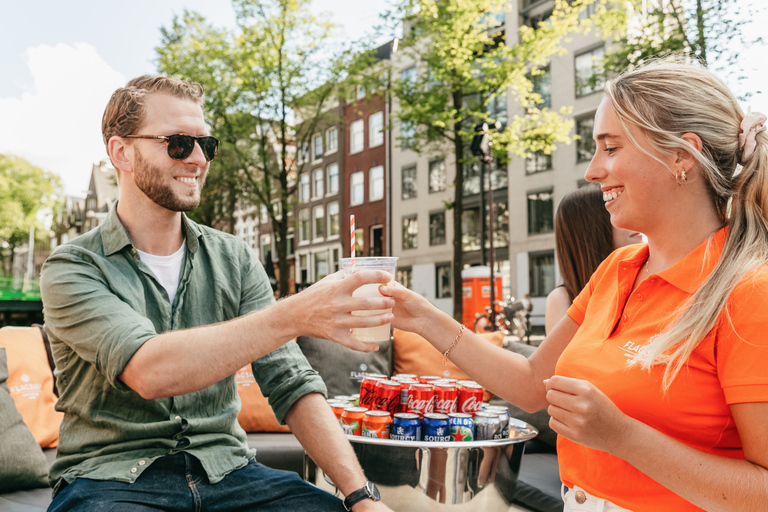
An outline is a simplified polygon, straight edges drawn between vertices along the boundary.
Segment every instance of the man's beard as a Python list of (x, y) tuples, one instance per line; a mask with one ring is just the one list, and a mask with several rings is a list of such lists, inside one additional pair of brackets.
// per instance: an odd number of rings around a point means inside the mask
[[(186, 212), (196, 209), (200, 202), (200, 191), (192, 197), (181, 197), (172, 190), (172, 184), (162, 180), (168, 176), (169, 170), (164, 170), (157, 166), (151, 165), (141, 154), (137, 147), (133, 172), (135, 185), (151, 200), (158, 205), (169, 210), (177, 212)], [(201, 190), (205, 182), (206, 175), (204, 171), (197, 169), (201, 174), (199, 189)]]

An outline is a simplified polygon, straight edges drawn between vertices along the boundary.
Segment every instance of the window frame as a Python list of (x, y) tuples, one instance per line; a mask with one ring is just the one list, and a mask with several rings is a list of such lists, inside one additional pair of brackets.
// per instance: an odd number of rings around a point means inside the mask
[[(318, 199), (323, 197), (325, 193), (325, 170), (322, 168), (317, 168), (312, 171), (311, 185), (311, 199), (313, 200)], [(318, 184), (321, 189), (318, 194)], [(320, 179), (318, 181), (318, 175)]]
[(595, 59), (593, 54), (598, 50), (602, 50), (602, 59), (605, 55), (605, 45), (601, 43), (574, 55), (574, 92), (576, 98), (582, 98), (597, 93), (601, 93), (603, 89), (602, 84), (604, 85), (605, 77), (600, 81), (595, 84), (594, 88), (590, 88), (587, 92), (579, 83), (584, 77), (580, 77), (578, 63), (579, 58), (590, 54), (590, 60), (593, 64), (591, 68), (592, 71), (587, 79), (591, 79), (594, 74), (595, 67), (594, 64)]
[[(553, 186), (548, 188), (545, 188), (533, 190), (526, 192), (527, 235), (531, 236), (554, 233), (554, 190)], [(534, 195), (545, 194), (545, 193), (550, 195), (549, 203), (551, 207), (551, 211), (548, 216), (538, 215), (544, 220), (539, 220), (538, 224), (549, 224), (544, 229), (532, 230), (534, 220), (532, 220), (531, 211), (532, 213), (531, 196)], [(539, 201), (544, 202), (540, 198)]]
[[(330, 127), (325, 132), (325, 142), (326, 146), (325, 155), (333, 154), (334, 152), (338, 151), (338, 127)], [(330, 143), (333, 138), (334, 143), (332, 144)], [(332, 133), (335, 137), (330, 137)]]
[[(437, 210), (429, 212), (429, 244), (431, 248), (433, 246), (444, 245), (447, 243), (446, 215), (446, 211), (444, 210)], [(433, 218), (442, 215), (442, 241), (434, 241), (435, 239), (433, 236)]]
[[(369, 148), (377, 147), (384, 144), (384, 124), (383, 111), (379, 111), (368, 115), (368, 134)], [(374, 120), (376, 120), (376, 124), (374, 124)]]
[[(368, 174), (368, 202), (373, 202), (383, 200), (385, 196), (385, 188), (384, 165), (378, 165), (369, 169)], [(381, 186), (380, 191), (380, 196), (374, 196), (374, 188), (379, 181)], [(380, 177), (374, 177), (374, 171), (380, 171)]]
[[(313, 241), (322, 241), (325, 237), (325, 209), (323, 204), (312, 207), (312, 231)], [(322, 221), (322, 232), (318, 234), (318, 220)], [(318, 217), (318, 212), (320, 213)]]
[[(349, 153), (350, 155), (359, 153), (365, 150), (365, 124), (364, 119), (361, 118), (350, 123), (350, 149)], [(355, 142), (355, 137), (358, 126), (359, 128), (359, 135), (361, 139), (359, 149)]]
[[(401, 217), (401, 250), (413, 250), (418, 249), (418, 236), (419, 232), (418, 225), (418, 214), (409, 214)], [(413, 221), (415, 228), (415, 233), (411, 234), (408, 234), (408, 239), (411, 240), (411, 244), (406, 245), (406, 235), (407, 231), (406, 226), (406, 221)]]
[[(350, 206), (357, 206), (361, 205), (365, 203), (365, 175), (364, 171), (357, 171), (350, 174)], [(361, 196), (360, 202), (355, 202), (355, 191), (358, 186), (361, 190), (360, 198)], [(360, 177), (360, 182), (358, 185), (354, 182), (356, 177)]]
[[(429, 161), (428, 166), (428, 193), (431, 194), (443, 192), (447, 190), (448, 180), (447, 171), (447, 167), (444, 158), (438, 158), (433, 160)], [(442, 188), (433, 188), (433, 182), (432, 178), (433, 174), (433, 170), (438, 168), (437, 163), (442, 163)]]
[[(322, 133), (317, 133), (312, 136), (311, 152), (312, 150), (312, 163), (315, 163), (321, 161), (324, 154), (324, 138)], [(317, 144), (318, 140), (320, 144), (320, 150), (318, 154), (317, 150)]]
[[(339, 190), (339, 178), (340, 180), (339, 166), (337, 162), (335, 162), (327, 166), (328, 181), (327, 195), (333, 195), (338, 194)], [(336, 171), (335, 174), (331, 174), (331, 171), (334, 167)], [(335, 178), (335, 187), (331, 187), (334, 182), (334, 176)]]

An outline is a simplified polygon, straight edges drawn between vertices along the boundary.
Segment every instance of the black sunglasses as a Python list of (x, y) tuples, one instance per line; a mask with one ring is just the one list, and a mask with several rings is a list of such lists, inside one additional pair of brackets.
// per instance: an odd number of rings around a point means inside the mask
[(169, 136), (157, 135), (132, 135), (126, 136), (123, 138), (151, 139), (161, 139), (166, 141), (168, 154), (171, 159), (178, 160), (183, 160), (189, 157), (193, 150), (196, 141), (200, 147), (207, 162), (212, 161), (217, 155), (219, 140), (212, 136), (195, 136), (184, 134), (174, 134)]

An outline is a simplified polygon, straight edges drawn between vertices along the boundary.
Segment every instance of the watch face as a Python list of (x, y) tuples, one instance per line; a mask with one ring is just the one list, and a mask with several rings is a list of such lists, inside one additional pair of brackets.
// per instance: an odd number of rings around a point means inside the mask
[(369, 492), (369, 496), (375, 501), (380, 501), (381, 498), (380, 493), (377, 487), (373, 483), (369, 481), (368, 483), (367, 481), (366, 488), (367, 486)]

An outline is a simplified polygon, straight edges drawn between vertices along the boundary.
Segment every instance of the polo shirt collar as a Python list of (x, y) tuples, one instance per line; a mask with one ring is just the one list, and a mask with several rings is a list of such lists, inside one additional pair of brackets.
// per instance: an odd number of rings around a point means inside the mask
[[(105, 256), (108, 256), (118, 252), (127, 246), (134, 247), (128, 235), (116, 212), (118, 201), (115, 201), (101, 225), (101, 233)], [(185, 234), (187, 250), (194, 254), (199, 250), (199, 238), (204, 235), (199, 225), (189, 219), (182, 212), (182, 223)]]
[(728, 228), (724, 226), (713, 235), (703, 242), (683, 258), (672, 266), (657, 274), (661, 278), (683, 291), (692, 294), (699, 288), (710, 274), (716, 265), (722, 252)]

